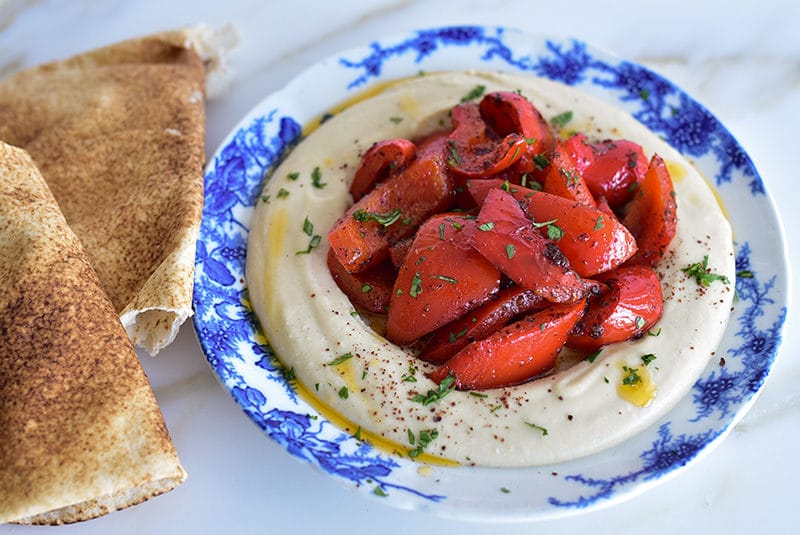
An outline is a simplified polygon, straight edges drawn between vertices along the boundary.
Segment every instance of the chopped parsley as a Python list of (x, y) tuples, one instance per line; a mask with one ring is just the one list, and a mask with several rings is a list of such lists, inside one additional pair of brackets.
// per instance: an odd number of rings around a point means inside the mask
[(380, 497), (387, 497), (388, 493), (385, 491), (381, 485), (377, 485), (373, 490), (373, 494)]
[(347, 352), (332, 360), (327, 363), (329, 366), (335, 366), (341, 364), (346, 361), (354, 357), (353, 353)]
[(512, 244), (507, 244), (505, 247), (506, 252), (508, 259), (512, 259), (514, 257), (515, 253), (515, 246)]
[(551, 118), (550, 123), (559, 128), (563, 128), (572, 120), (573, 116), (573, 112), (570, 110), (568, 110)]
[(653, 332), (652, 330), (649, 330), (647, 334), (650, 336), (659, 336), (663, 330), (659, 327), (657, 331)]
[(280, 198), (284, 198), (289, 196), (290, 192), (287, 190), (281, 187), (277, 194), (277, 197)]
[(408, 453), (411, 458), (415, 458), (422, 454), (427, 446), (438, 437), (438, 431), (435, 429), (428, 430), (420, 430), (416, 439), (414, 437), (412, 430), (408, 430), (409, 442), (412, 446), (416, 443), (416, 447), (408, 452)]
[(458, 166), (461, 162), (461, 158), (458, 152), (455, 142), (451, 140), (447, 145), (450, 156), (448, 159), (448, 164), (452, 167)]
[(445, 227), (446, 229), (445, 223), (440, 223), (439, 228), (439, 236), (440, 240), (444, 240), (445, 238)]
[(294, 381), (296, 378), (295, 370), (292, 366), (291, 368), (282, 370), (282, 374), (285, 380), (290, 381)]
[(556, 242), (561, 240), (565, 234), (561, 228), (554, 224), (547, 225), (547, 232), (548, 238)]
[(395, 124), (398, 124), (403, 121), (403, 118), (401, 117), (394, 116), (389, 118), (390, 121)]
[(328, 183), (321, 182), (321, 171), (318, 165), (313, 170), (311, 174), (312, 181), (312, 185), (316, 188), (321, 189), (325, 187)]
[(307, 216), (306, 216), (303, 223), (303, 231), (306, 235), (311, 236), (313, 235), (313, 231), (314, 227), (313, 223), (311, 223)]
[(442, 280), (451, 284), (458, 284), (458, 280), (454, 278), (448, 276), (436, 274), (435, 274), (431, 277)]
[(632, 368), (627, 366), (623, 366), (623, 369), (626, 373), (625, 378), (624, 376), (621, 384), (631, 386), (641, 382), (642, 380), (638, 373), (638, 368)]
[(298, 255), (305, 254), (309, 254), (314, 248), (318, 247), (321, 241), (321, 235), (313, 235), (306, 250), (297, 251), (295, 254)]
[(649, 97), (649, 90), (645, 88), (644, 88), (640, 90), (639, 94), (640, 98), (644, 101), (647, 101)]
[(270, 203), (270, 200), (271, 196), (269, 195), (263, 195), (262, 194), (261, 199), (264, 203)]
[(299, 177), (299, 172), (291, 172), (286, 175), (286, 178), (292, 181), (294, 181), (298, 179)]
[(443, 379), (435, 389), (430, 390), (425, 394), (418, 394), (411, 398), (412, 401), (421, 403), (425, 406), (440, 400), (455, 390), (455, 377), (451, 374)]
[(419, 272), (415, 272), (415, 274), (412, 279), (409, 291), (409, 295), (415, 299), (422, 291), (421, 276)]
[(468, 330), (469, 329), (465, 328), (460, 331), (453, 333), (455, 332), (450, 332), (449, 335), (448, 339), (450, 343), (454, 343), (455, 342), (460, 338), (464, 336), (468, 331)]
[(526, 421), (525, 424), (534, 429), (540, 432), (541, 432), (542, 436), (547, 436), (549, 433), (547, 429), (543, 427), (533, 423), (529, 422)]
[(603, 215), (599, 215), (596, 220), (594, 228), (594, 231), (601, 230), (604, 226), (604, 219)]
[(708, 255), (705, 255), (702, 261), (690, 265), (681, 269), (691, 277), (694, 277), (698, 284), (704, 287), (709, 287), (711, 283), (718, 280), (726, 284), (730, 283), (729, 279), (725, 276), (712, 273), (708, 270)]
[(414, 364), (409, 364), (409, 367), (407, 375), (402, 378), (401, 377), (401, 381), (406, 382), (417, 382), (417, 378), (416, 378), (415, 374), (417, 370), (413, 365)]
[(646, 321), (643, 317), (639, 316), (636, 316), (635, 321), (636, 330), (637, 329), (641, 329), (646, 325)]
[(562, 168), (559, 168), (560, 173), (565, 177), (567, 185), (574, 185), (578, 183), (579, 179), (579, 175), (573, 171)]
[(390, 226), (400, 220), (402, 216), (402, 212), (400, 208), (396, 208), (384, 213), (368, 212), (363, 209), (358, 209), (353, 212), (352, 217), (359, 222), (364, 222), (373, 221), (385, 227)]
[(488, 395), (482, 392), (474, 391), (470, 391), (469, 394), (470, 396), (480, 398), (488, 398)]
[(349, 392), (348, 388), (345, 386), (338, 391), (338, 396), (342, 399), (348, 399), (349, 397)]
[(741, 270), (736, 273), (737, 278), (754, 278), (754, 273), (750, 270)]
[(533, 159), (534, 165), (540, 170), (544, 170), (550, 164), (550, 160), (546, 156), (542, 154), (536, 154)]
[(491, 231), (494, 227), (494, 222), (490, 221), (489, 221), (478, 226), (478, 229), (482, 231)]
[(645, 366), (649, 365), (649, 364), (657, 358), (654, 354), (646, 354), (641, 357), (641, 359)]
[(361, 287), (361, 292), (363, 293), (367, 293), (373, 290), (373, 286), (367, 283), (363, 283)]
[(466, 94), (461, 98), (460, 102), (464, 103), (465, 102), (476, 99), (480, 97), (484, 94), (486, 88), (483, 84), (479, 84), (474, 87)]
[(603, 349), (599, 349), (586, 356), (584, 360), (588, 361), (590, 363), (594, 363), (596, 359), (599, 355)]
[(502, 487), (501, 486), (500, 491), (500, 492), (507, 494), (511, 492), (508, 488)]

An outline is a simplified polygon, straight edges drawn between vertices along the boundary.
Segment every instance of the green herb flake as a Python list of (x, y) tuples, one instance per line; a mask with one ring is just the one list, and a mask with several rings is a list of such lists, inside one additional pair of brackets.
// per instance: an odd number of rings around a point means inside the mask
[(640, 90), (639, 95), (642, 100), (647, 101), (649, 98), (649, 90), (645, 88), (644, 88)]
[(354, 357), (353, 353), (347, 352), (332, 360), (327, 363), (329, 366), (336, 366)]
[(341, 388), (338, 392), (338, 396), (342, 399), (348, 399), (349, 397), (349, 391), (347, 387), (346, 386)]
[(657, 358), (654, 354), (646, 354), (641, 357), (641, 359), (645, 366), (649, 365), (652, 362)]
[(650, 336), (659, 336), (663, 330), (659, 327), (657, 331), (653, 332), (652, 330), (649, 330), (647, 334)]
[(299, 172), (291, 172), (286, 175), (286, 177), (287, 179), (293, 181), (297, 180), (299, 178), (300, 174)]
[(445, 223), (440, 223), (439, 228), (439, 238), (440, 240), (444, 240), (445, 238), (445, 230), (446, 226)]
[(298, 255), (305, 254), (309, 254), (314, 248), (318, 247), (321, 241), (321, 235), (314, 235), (309, 242), (309, 244), (306, 250), (297, 251), (295, 254)]
[(366, 222), (373, 221), (385, 227), (388, 227), (400, 220), (402, 216), (402, 212), (400, 208), (396, 208), (385, 213), (369, 212), (363, 209), (358, 209), (353, 212), (352, 217), (359, 222)]
[(312, 237), (313, 233), (314, 226), (310, 221), (307, 216), (306, 216), (303, 223), (303, 232), (307, 235)]
[(507, 244), (505, 247), (506, 252), (508, 259), (512, 259), (514, 257), (515, 253), (515, 246), (512, 244)]
[(271, 196), (269, 195), (262, 195), (261, 198), (262, 202), (266, 203), (270, 203)]
[(542, 170), (546, 169), (550, 165), (550, 161), (545, 155), (541, 154), (534, 155), (533, 162), (537, 169)]
[(435, 389), (430, 390), (425, 394), (418, 394), (411, 398), (412, 401), (420, 403), (426, 406), (442, 399), (455, 390), (455, 377), (451, 374), (450, 374), (444, 378)]
[(479, 98), (484, 94), (486, 88), (483, 84), (479, 84), (474, 87), (466, 94), (461, 98), (460, 102), (462, 103)]
[(541, 432), (542, 436), (547, 436), (549, 433), (547, 429), (543, 427), (533, 423), (529, 422), (526, 421), (525, 424), (534, 429), (540, 432)]
[(506, 192), (510, 192), (511, 188), (510, 187), (510, 182), (507, 180), (506, 180), (502, 183), (501, 188), (502, 190)]
[(594, 227), (594, 231), (597, 231), (603, 228), (604, 228), (604, 219), (603, 215), (599, 215), (596, 220)]
[(561, 228), (554, 224), (547, 225), (547, 232), (548, 238), (556, 242), (561, 240), (565, 234)]
[(450, 343), (455, 343), (458, 339), (462, 337), (468, 332), (468, 328), (465, 328), (460, 331), (453, 333), (455, 332), (450, 332), (449, 335), (448, 339)]
[(288, 369), (283, 369), (282, 374), (285, 380), (289, 381), (293, 381), (296, 379), (296, 375), (293, 367)]
[(354, 438), (359, 441), (362, 441), (362, 435), (361, 437), (362, 431), (362, 430), (361, 426), (358, 426), (355, 433), (354, 434)]
[(470, 391), (469, 394), (470, 396), (480, 398), (488, 398), (488, 395), (482, 392), (474, 391)]
[(558, 128), (563, 128), (572, 120), (573, 116), (573, 111), (569, 110), (555, 116), (550, 120), (551, 124)]
[(417, 369), (411, 364), (410, 363), (407, 375), (402, 378), (401, 379), (402, 382), (417, 382), (417, 379), (415, 375)]
[(709, 287), (711, 283), (718, 280), (726, 284), (730, 283), (729, 279), (725, 276), (712, 273), (708, 270), (708, 255), (705, 255), (702, 261), (697, 263), (692, 264), (682, 269), (683, 272), (687, 273), (690, 277), (694, 277), (698, 284), (704, 287)]
[(316, 166), (313, 170), (311, 174), (312, 181), (312, 185), (316, 188), (321, 189), (325, 187), (328, 183), (321, 182), (321, 177), (322, 179), (320, 167)]
[(454, 278), (448, 276), (436, 274), (435, 274), (431, 277), (442, 280), (451, 284), (458, 284), (458, 280)]
[[(434, 428), (429, 430), (419, 430), (418, 437), (416, 443), (416, 447), (408, 452), (408, 453), (411, 458), (415, 458), (422, 454), (427, 446), (438, 437), (438, 431)], [(409, 437), (414, 435), (409, 431)], [(414, 445), (413, 441), (410, 445)]]
[(412, 279), (409, 291), (409, 295), (415, 299), (422, 291), (421, 276), (419, 272), (416, 272)]
[(363, 283), (361, 287), (361, 292), (363, 293), (367, 293), (373, 290), (373, 286), (367, 283)]
[(277, 194), (277, 197), (280, 198), (284, 198), (289, 196), (290, 192), (287, 190), (281, 187)]
[(500, 488), (500, 492), (501, 492), (505, 494), (509, 494), (511, 492), (508, 488), (502, 487)]
[(641, 377), (638, 374), (638, 368), (632, 368), (627, 366), (623, 366), (623, 370), (627, 374), (623, 377), (622, 384), (631, 386), (636, 384), (642, 381)]
[(637, 330), (639, 330), (643, 328), (646, 324), (646, 320), (642, 317), (640, 316), (636, 316), (635, 321), (635, 325)]
[(579, 176), (576, 172), (562, 168), (559, 169), (560, 174), (565, 177), (567, 186), (577, 184), (579, 180)]
[(741, 270), (736, 273), (737, 278), (750, 279), (754, 278), (754, 274), (752, 271), (748, 270)]
[(390, 121), (395, 124), (398, 124), (403, 121), (403, 117), (393, 116), (389, 118)]
[(388, 493), (385, 491), (381, 485), (377, 485), (373, 490), (373, 494), (380, 497), (387, 497)]
[(490, 221), (489, 221), (478, 226), (478, 229), (482, 231), (491, 231), (494, 227), (494, 222)]
[(607, 384), (610, 383), (610, 382), (607, 376), (604, 376), (603, 378), (605, 383)]
[(586, 356), (584, 360), (588, 361), (590, 363), (594, 363), (596, 359), (599, 355), (603, 349), (599, 349), (594, 352)]
[(448, 164), (452, 167), (457, 167), (461, 162), (461, 158), (458, 152), (455, 142), (451, 140), (449, 141), (447, 146), (450, 156), (448, 159)]

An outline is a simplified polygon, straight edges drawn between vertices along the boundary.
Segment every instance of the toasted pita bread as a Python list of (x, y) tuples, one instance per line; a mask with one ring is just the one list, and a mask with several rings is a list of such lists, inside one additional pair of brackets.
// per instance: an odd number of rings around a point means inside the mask
[(186, 478), (137, 355), (78, 238), (72, 233), (40, 173), (25, 151), (0, 143), (0, 523), (9, 522), (58, 524), (84, 520), (137, 503), (174, 488)]
[(0, 140), (27, 150), (44, 176), (70, 226), (82, 242), (101, 281), (133, 342), (154, 354), (174, 339), (180, 324), (190, 316), (194, 255), (203, 202), (205, 62), (197, 50), (204, 48), (197, 32), (179, 31), (129, 41), (23, 71), (0, 83)]

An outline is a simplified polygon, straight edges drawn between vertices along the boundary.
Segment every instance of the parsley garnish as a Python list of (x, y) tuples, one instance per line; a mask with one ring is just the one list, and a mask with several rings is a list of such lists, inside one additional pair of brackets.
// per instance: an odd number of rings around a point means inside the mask
[(641, 359), (645, 365), (646, 366), (648, 365), (657, 358), (654, 354), (646, 354), (641, 357)]
[(373, 288), (372, 285), (371, 285), (367, 283), (363, 283), (361, 287), (361, 291), (362, 293), (366, 293), (370, 292)]
[(577, 184), (579, 180), (579, 175), (573, 171), (562, 168), (559, 168), (560, 173), (565, 177), (567, 185), (573, 184)]
[(462, 329), (462, 330), (455, 333), (450, 331), (448, 339), (450, 343), (453, 343), (458, 339), (462, 337), (468, 332), (467, 328)]
[(401, 117), (394, 116), (389, 118), (390, 121), (395, 124), (398, 124), (403, 121), (403, 118)]
[(352, 353), (348, 352), (344, 354), (343, 354), (327, 363), (330, 366), (335, 366), (340, 364), (350, 359), (354, 356)]
[(418, 394), (411, 398), (412, 401), (421, 403), (425, 406), (440, 400), (455, 390), (455, 377), (451, 374), (443, 379), (435, 389), (430, 390), (425, 394)]
[(546, 156), (542, 154), (536, 154), (533, 159), (534, 164), (539, 170), (543, 170), (550, 164), (550, 160)]
[(382, 486), (378, 485), (374, 488), (373, 492), (376, 496), (383, 497), (387, 497), (388, 493), (384, 490)]
[(312, 185), (316, 188), (320, 189), (324, 188), (327, 184), (321, 181), (321, 171), (318, 165), (313, 170), (311, 174), (312, 181)]
[(271, 196), (269, 195), (263, 195), (262, 194), (261, 199), (264, 203), (270, 203), (270, 200)]
[(416, 447), (408, 452), (411, 458), (415, 458), (422, 454), (427, 446), (438, 437), (438, 431), (434, 428), (429, 430), (419, 430), (418, 439), (414, 440), (414, 434), (410, 430), (408, 431), (409, 441), (412, 446), (416, 443)]
[(416, 272), (412, 279), (410, 287), (409, 294), (411, 297), (415, 298), (422, 292), (421, 277), (419, 272)]
[(599, 215), (596, 220), (594, 228), (594, 231), (601, 230), (604, 226), (604, 219), (603, 215)]
[(704, 287), (709, 287), (712, 282), (719, 280), (725, 284), (729, 284), (729, 280), (726, 276), (710, 273), (707, 266), (708, 262), (708, 255), (705, 255), (702, 262), (692, 264), (681, 269), (691, 277), (694, 277), (697, 283)]
[(294, 181), (298, 179), (299, 177), (299, 172), (291, 172), (286, 175), (287, 179)]
[(436, 278), (442, 280), (451, 284), (458, 284), (458, 280), (454, 278), (447, 276), (435, 274), (431, 277)]
[(458, 152), (454, 141), (450, 140), (447, 145), (450, 156), (448, 159), (448, 163), (451, 167), (455, 167), (461, 163), (461, 158)]
[(649, 330), (647, 334), (650, 336), (659, 336), (661, 333), (662, 329), (659, 327), (657, 331), (654, 332)]
[(644, 88), (640, 90), (639, 95), (642, 100), (647, 101), (649, 97), (649, 91), (645, 88)]
[(476, 99), (480, 97), (484, 94), (486, 88), (483, 84), (479, 84), (474, 87), (466, 94), (461, 98), (460, 102), (464, 103), (465, 102)]
[(634, 385), (642, 381), (641, 377), (638, 374), (638, 368), (631, 368), (627, 366), (623, 366), (623, 370), (626, 372), (626, 376), (623, 378), (622, 383), (624, 385)]
[(409, 368), (408, 373), (407, 375), (401, 378), (401, 381), (406, 382), (417, 382), (417, 378), (415, 377), (416, 369), (412, 364), (409, 364)]
[(558, 242), (563, 237), (565, 233), (561, 228), (554, 224), (547, 225), (547, 230), (548, 238), (554, 241)]
[(439, 228), (439, 236), (440, 240), (444, 240), (445, 238), (445, 227), (446, 229), (445, 223), (440, 223)]
[(295, 254), (298, 255), (304, 254), (308, 254), (321, 243), (321, 235), (314, 235), (309, 242), (309, 244), (306, 250), (297, 251)]
[(512, 259), (514, 257), (515, 253), (515, 246), (512, 244), (507, 244), (505, 247), (506, 252), (508, 259)]
[(290, 192), (287, 190), (281, 187), (277, 194), (278, 199), (279, 198), (283, 198), (288, 197)]
[(737, 278), (754, 278), (754, 273), (750, 270), (741, 270), (736, 273)]
[(288, 369), (283, 369), (282, 374), (285, 380), (290, 381), (296, 380), (296, 376), (294, 368), (293, 367)]
[(573, 112), (570, 110), (557, 115), (552, 118), (550, 122), (555, 126), (559, 128), (562, 128), (573, 119)]
[(313, 235), (313, 231), (314, 227), (312, 223), (310, 221), (307, 216), (306, 216), (303, 223), (303, 231), (306, 235), (311, 236)]
[(493, 229), (494, 227), (494, 222), (489, 221), (478, 226), (478, 229), (482, 231), (489, 231)]
[(504, 487), (501, 487), (500, 490), (502, 493), (507, 494), (511, 492), (510, 490)]
[(598, 357), (602, 350), (600, 349), (599, 349), (594, 352), (586, 356), (584, 360), (588, 361), (590, 363), (594, 363), (597, 357)]
[(636, 316), (635, 321), (635, 325), (637, 329), (641, 329), (646, 325), (646, 321), (643, 317), (639, 316)]
[(525, 424), (536, 430), (541, 432), (542, 436), (547, 436), (549, 433), (547, 429), (543, 427), (533, 423), (529, 422), (525, 422)]
[(356, 221), (361, 222), (373, 221), (385, 227), (387, 227), (397, 222), (402, 216), (402, 211), (398, 207), (392, 210), (384, 213), (367, 212), (365, 209), (358, 209), (353, 212), (352, 216)]
[(348, 399), (349, 397), (349, 391), (347, 387), (342, 387), (338, 392), (338, 396), (342, 399)]
[(480, 398), (488, 398), (488, 395), (482, 392), (474, 391), (470, 391), (469, 394), (470, 396)]

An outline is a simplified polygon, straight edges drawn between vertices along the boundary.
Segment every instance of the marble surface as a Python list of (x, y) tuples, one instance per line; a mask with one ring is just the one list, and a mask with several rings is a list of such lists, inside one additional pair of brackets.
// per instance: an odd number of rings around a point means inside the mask
[[(681, 0), (659, 3), (615, 2), (613, 10), (596, 1), (548, 2), (527, 0), (483, 1), (339, 0), (335, 2), (296, 0), (289, 2), (244, 0), (208, 1), (0, 1), (0, 77), (32, 65), (126, 38), (200, 22), (234, 25), (241, 40), (228, 59), (234, 71), (226, 94), (208, 103), (207, 150), (209, 156), (242, 115), (268, 93), (279, 88), (304, 68), (341, 49), (361, 45), (388, 34), (429, 26), (476, 23), (511, 26), (533, 32), (576, 37), (650, 67), (677, 83), (720, 118), (750, 154), (784, 222), (791, 265), (800, 265), (800, 213), (793, 204), (800, 189), (788, 156), (797, 152), (793, 128), (800, 123), (800, 32), (795, 31), (800, 7), (794, 0), (763, 2), (731, 1), (721, 10), (715, 3)], [(175, 343), (154, 359), (142, 354), (142, 360), (190, 479), (177, 490), (135, 507), (88, 522), (58, 529), (66, 533), (344, 532), (355, 533), (394, 532), (485, 533), (496, 526), (447, 520), (417, 512), (396, 510), (343, 489), (336, 480), (296, 461), (253, 425), (213, 376), (197, 344), (191, 323), (186, 323)], [(800, 394), (796, 386), (800, 380), (800, 336), (791, 307), (784, 341), (772, 373), (756, 404), (718, 448), (685, 471), (623, 504), (562, 519), (501, 526), (505, 533), (574, 533), (584, 531), (616, 533), (789, 533), (798, 519), (794, 484), (800, 480)], [(0, 535), (52, 533), (50, 528), (3, 525)]]

